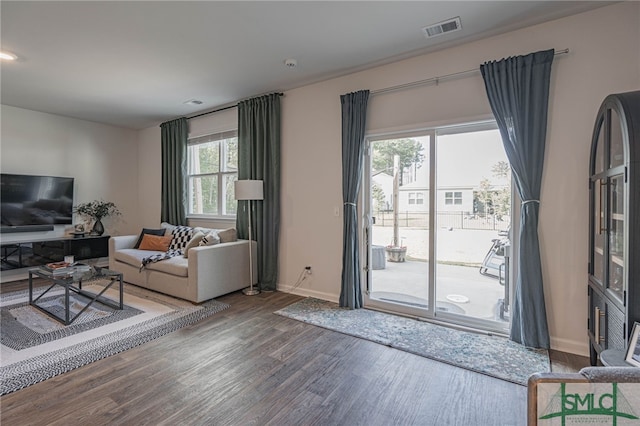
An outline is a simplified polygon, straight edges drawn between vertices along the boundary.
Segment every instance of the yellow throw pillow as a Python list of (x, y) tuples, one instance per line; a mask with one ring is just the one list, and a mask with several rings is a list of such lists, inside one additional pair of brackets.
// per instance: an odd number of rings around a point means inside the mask
[(172, 239), (172, 235), (164, 236), (159, 236), (148, 234), (144, 234), (141, 242), (138, 248), (141, 250), (147, 250), (162, 251), (164, 252), (168, 251)]

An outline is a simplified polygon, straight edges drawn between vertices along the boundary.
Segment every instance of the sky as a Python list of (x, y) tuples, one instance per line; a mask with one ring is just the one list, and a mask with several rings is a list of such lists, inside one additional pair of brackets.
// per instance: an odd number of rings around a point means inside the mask
[[(501, 161), (508, 162), (498, 130), (481, 131), (437, 136), (436, 150), (437, 186), (477, 186), (483, 178), (487, 178), (495, 185), (506, 184), (505, 179), (496, 179), (491, 170), (492, 166)], [(429, 136), (411, 138), (422, 143), (424, 148), (425, 160), (421, 167), (417, 169), (416, 182), (422, 183), (422, 186), (427, 186), (429, 177)]]

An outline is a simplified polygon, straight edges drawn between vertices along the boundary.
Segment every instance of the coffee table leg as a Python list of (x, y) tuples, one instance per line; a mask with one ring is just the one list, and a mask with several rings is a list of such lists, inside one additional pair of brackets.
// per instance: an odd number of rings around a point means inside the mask
[(32, 272), (29, 272), (29, 304), (31, 305), (33, 301), (33, 283)]
[(70, 317), (69, 296), (69, 285), (65, 285), (65, 325), (69, 325), (70, 323)]
[(121, 273), (118, 278), (119, 280), (119, 288), (120, 306), (121, 311), (123, 308), (123, 276)]

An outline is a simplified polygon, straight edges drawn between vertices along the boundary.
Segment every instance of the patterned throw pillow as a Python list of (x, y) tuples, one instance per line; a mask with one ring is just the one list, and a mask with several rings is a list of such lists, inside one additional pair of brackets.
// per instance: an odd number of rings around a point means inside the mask
[(176, 226), (172, 231), (173, 238), (170, 245), (169, 250), (178, 250), (183, 251), (189, 241), (191, 240), (193, 232), (193, 228), (186, 226)]
[(212, 231), (203, 237), (199, 244), (201, 246), (209, 246), (214, 245), (220, 243), (220, 239), (215, 231)]

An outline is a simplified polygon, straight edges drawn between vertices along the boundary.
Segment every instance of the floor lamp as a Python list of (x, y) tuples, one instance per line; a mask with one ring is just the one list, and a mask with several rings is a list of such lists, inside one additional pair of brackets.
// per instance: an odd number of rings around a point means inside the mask
[(259, 288), (254, 288), (252, 252), (252, 216), (251, 218), (252, 204), (252, 200), (263, 200), (263, 180), (237, 180), (235, 183), (235, 199), (248, 201), (249, 210), (248, 215), (249, 223), (248, 221), (249, 247), (250, 273), (250, 287), (243, 290), (244, 295), (256, 295), (260, 293)]

